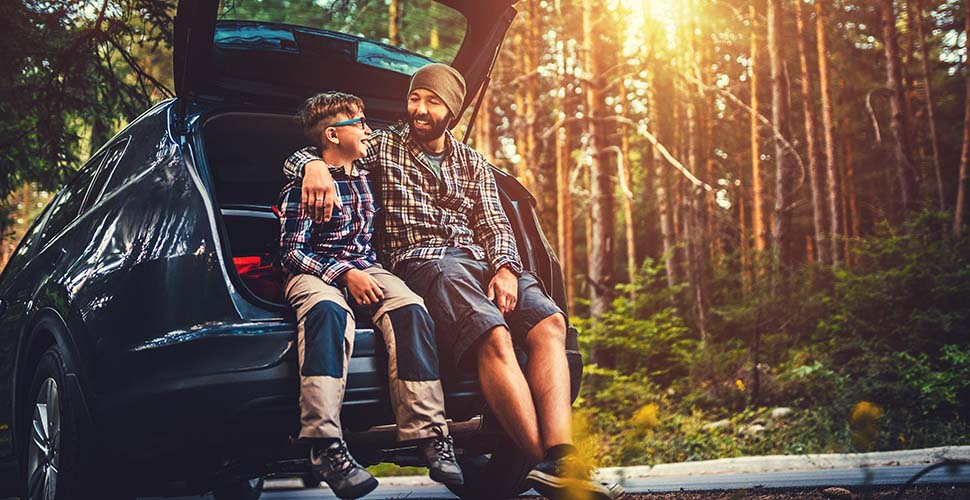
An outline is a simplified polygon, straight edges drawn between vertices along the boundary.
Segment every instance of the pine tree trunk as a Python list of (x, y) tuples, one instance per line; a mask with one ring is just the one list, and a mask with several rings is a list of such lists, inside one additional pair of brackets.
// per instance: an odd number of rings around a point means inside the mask
[(388, 16), (389, 20), (388, 27), (388, 39), (390, 45), (398, 46), (401, 42), (400, 37), (400, 19), (401, 21), (399, 0), (389, 0), (388, 11)]
[(740, 246), (740, 266), (743, 290), (747, 293), (751, 292), (752, 288), (750, 242), (746, 220), (747, 216), (745, 207), (747, 203), (746, 198), (747, 194), (744, 185), (744, 179), (738, 190), (737, 202), (738, 206), (738, 222)]
[(807, 59), (807, 47), (808, 43), (804, 19), (803, 7), (800, 1), (795, 3), (796, 19), (800, 65), (802, 76), (801, 84), (802, 88), (802, 99), (809, 170), (815, 244), (818, 261), (824, 264), (830, 263), (831, 259), (828, 254), (829, 247), (826, 240), (825, 197), (823, 177), (819, 164), (819, 154), (817, 148), (815, 115), (813, 107), (812, 78)]
[[(593, 316), (604, 314), (609, 310), (612, 299), (613, 279), (612, 274), (614, 230), (615, 223), (614, 192), (612, 174), (601, 150), (603, 142), (602, 138), (603, 134), (599, 120), (603, 113), (600, 92), (599, 44), (595, 40), (593, 14), (601, 12), (600, 8), (593, 9), (592, 0), (583, 0), (583, 11), (584, 69), (587, 83), (585, 91), (587, 116), (587, 127), (591, 177), (590, 194), (592, 223), (592, 237), (590, 279), (591, 284), (590, 309)], [(594, 356), (593, 363), (598, 361)]]
[(829, 230), (828, 242), (830, 246), (830, 256), (835, 267), (842, 264), (842, 254), (840, 242), (843, 229), (839, 208), (838, 197), (840, 180), (838, 174), (835, 138), (834, 131), (832, 101), (829, 82), (825, 26), (825, 8), (829, 5), (831, 0), (816, 0), (815, 4), (817, 41), (823, 132), (825, 147), (826, 173), (826, 185), (828, 198)]
[[(516, 152), (519, 159), (516, 169), (516, 176), (525, 188), (531, 192), (536, 192), (534, 181), (534, 166), (530, 161), (531, 156), (528, 121), (529, 121), (526, 99), (529, 85), (528, 78), (520, 81), (514, 94), (515, 110), (515, 119), (514, 136)], [(530, 61), (528, 55), (529, 50), (525, 50), (525, 43), (521, 33), (517, 33), (513, 38), (515, 52), (521, 55), (517, 59), (517, 71), (519, 75), (528, 74)]]
[[(708, 260), (708, 247), (703, 239), (706, 231), (705, 192), (692, 184), (684, 182), (686, 216), (684, 221), (687, 251), (688, 280), (691, 286), (693, 303), (701, 342), (707, 342), (707, 301), (705, 284), (706, 280), (705, 264)], [(700, 172), (703, 162), (701, 155), (703, 126), (700, 109), (698, 92), (688, 86), (685, 90), (686, 121), (687, 131), (686, 143), (687, 148), (688, 168), (692, 173)], [(686, 47), (685, 60), (686, 70), (692, 74), (699, 73), (700, 66), (696, 46), (696, 25), (691, 21), (684, 32), (687, 38), (684, 42)], [(695, 6), (691, 1), (687, 8), (694, 12)]]
[(896, 38), (894, 0), (881, 0), (881, 19), (883, 31), (883, 42), (886, 61), (887, 85), (890, 91), (891, 127), (894, 139), (894, 161), (897, 178), (900, 188), (902, 207), (904, 214), (908, 213), (914, 206), (917, 189), (911, 159), (908, 129), (908, 115), (905, 105), (905, 100), (898, 45)]
[[(965, 62), (965, 76), (966, 84), (964, 125), (963, 142), (958, 181), (958, 192), (953, 227), (953, 233), (958, 236), (962, 234), (966, 221), (970, 193), (966, 193), (970, 186), (970, 54), (967, 54)], [(965, 33), (968, 41), (970, 39), (970, 2), (965, 2)]]
[(941, 171), (939, 151), (939, 137), (936, 127), (936, 108), (931, 83), (929, 68), (929, 58), (922, 5), (920, 0), (915, 0), (916, 17), (915, 21), (917, 26), (921, 59), (921, 63), (928, 124), (929, 129), (934, 172), (936, 181), (937, 195), (940, 211), (945, 210), (946, 206)]
[[(634, 198), (632, 176), (632, 162), (630, 158), (630, 151), (628, 133), (628, 127), (625, 123), (620, 126), (620, 147), (618, 163), (618, 179), (620, 183), (622, 206), (624, 218), (628, 277), (629, 283), (633, 283), (639, 267), (637, 263), (636, 248), (633, 214), (633, 202)], [(625, 113), (626, 110), (626, 95), (627, 91), (625, 82), (621, 82), (620, 102)], [(631, 292), (631, 299), (635, 299), (635, 292)]]
[(844, 181), (845, 189), (848, 194), (849, 200), (849, 217), (846, 222), (847, 232), (845, 240), (850, 240), (852, 244), (846, 246), (847, 250), (845, 256), (845, 260), (847, 268), (851, 268), (853, 263), (852, 259), (851, 246), (860, 240), (860, 215), (858, 209), (857, 196), (855, 186), (854, 165), (853, 150), (851, 141), (846, 142), (844, 159), (846, 175)]
[[(672, 195), (666, 160), (663, 157), (660, 148), (654, 147), (652, 151), (654, 168), (653, 183), (662, 244), (662, 250), (668, 287), (672, 289), (680, 282), (675, 253), (676, 242), (673, 216)], [(651, 116), (650, 123), (653, 128), (653, 132), (660, 144), (670, 145), (671, 135), (671, 99), (670, 74), (661, 67), (651, 73), (652, 83), (648, 90), (648, 110)], [(658, 61), (653, 61), (655, 65), (659, 67)]]
[[(790, 262), (791, 248), (791, 201), (795, 170), (792, 157), (786, 149), (784, 144), (780, 138), (774, 137), (774, 153), (776, 165), (776, 175), (773, 224), (772, 229), (773, 255), (773, 265), (779, 266)], [(772, 120), (780, 135), (787, 139), (791, 137), (789, 98), (789, 90), (784, 68), (785, 63), (782, 53), (783, 33), (783, 19), (782, 0), (769, 0), (768, 17), (768, 39), (772, 84)], [(777, 272), (773, 274), (776, 281), (782, 277)]]
[(765, 217), (763, 206), (764, 199), (761, 173), (760, 130), (757, 114), (759, 105), (758, 94), (758, 71), (760, 67), (758, 53), (759, 48), (757, 14), (753, 4), (749, 8), (751, 28), (750, 58), (751, 62), (750, 89), (751, 89), (750, 106), (753, 111), (750, 118), (751, 170), (751, 188), (750, 192), (752, 201), (752, 230), (754, 241), (754, 248), (757, 253), (763, 252), (767, 246), (764, 222)]
[[(540, 21), (537, 15), (537, 1), (527, 1), (528, 11), (528, 42), (524, 45), (522, 53), (524, 65), (522, 74), (527, 76), (524, 81), (525, 89), (524, 96), (525, 100), (523, 136), (525, 143), (525, 152), (523, 156), (531, 187), (533, 192), (542, 191), (538, 186), (540, 166), (537, 153), (535, 123), (538, 79), (537, 75), (538, 59), (538, 50), (541, 45), (541, 39), (537, 33)], [(541, 200), (545, 197), (540, 196), (536, 198)], [(541, 213), (542, 206), (540, 204), (539, 208)]]
[(475, 140), (476, 150), (482, 154), (490, 162), (495, 163), (492, 141), (492, 116), (491, 93), (488, 89), (483, 89), (484, 93), (476, 120), (475, 129)]
[(573, 219), (573, 206), (571, 179), (571, 162), (569, 157), (568, 140), (568, 129), (562, 128), (556, 135), (557, 203), (557, 240), (559, 248), (559, 255), (562, 259), (562, 266), (565, 277), (567, 300), (570, 310), (574, 309), (576, 295), (575, 278), (574, 236)]
[[(574, 309), (576, 295), (575, 282), (576, 271), (574, 258), (573, 207), (571, 179), (572, 163), (569, 153), (568, 127), (561, 127), (555, 134), (556, 179), (557, 213), (557, 234), (558, 254), (560, 258), (566, 286), (567, 305), (571, 312)], [(561, 87), (566, 88), (566, 59), (564, 54), (560, 51), (559, 55), (558, 78)], [(557, 93), (557, 109), (565, 109), (565, 95), (560, 98)]]

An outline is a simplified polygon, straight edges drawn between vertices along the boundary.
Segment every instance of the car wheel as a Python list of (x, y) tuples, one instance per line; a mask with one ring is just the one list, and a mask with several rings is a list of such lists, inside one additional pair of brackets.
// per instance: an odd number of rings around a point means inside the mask
[(26, 406), (20, 410), (21, 419), (26, 425), (19, 430), (20, 443), (24, 443), (24, 500), (85, 500), (91, 498), (118, 500), (134, 499), (133, 495), (120, 490), (116, 484), (107, 484), (96, 477), (98, 471), (90, 454), (82, 448), (80, 417), (76, 405), (66, 384), (66, 374), (69, 370), (59, 346), (53, 345), (45, 352), (37, 363), (32, 381), (25, 398)]
[(460, 486), (447, 486), (455, 495), (464, 500), (495, 500), (513, 498), (529, 489), (525, 479), (528, 473), (534, 465), (510, 440), (504, 437), (492, 453), (480, 455), (459, 454), (459, 463), (462, 468), (465, 483)]
[(215, 500), (258, 500), (262, 493), (264, 485), (264, 478), (262, 477), (248, 479), (242, 478), (227, 480), (213, 488), (212, 495)]
[(79, 456), (76, 416), (65, 385), (66, 368), (63, 357), (57, 346), (53, 346), (42, 355), (37, 365), (25, 399), (26, 405), (21, 411), (21, 421), (25, 423), (20, 430), (20, 440), (24, 443), (25, 463), (24, 472), (25, 500), (53, 499), (62, 500), (85, 497), (77, 491), (80, 485)]

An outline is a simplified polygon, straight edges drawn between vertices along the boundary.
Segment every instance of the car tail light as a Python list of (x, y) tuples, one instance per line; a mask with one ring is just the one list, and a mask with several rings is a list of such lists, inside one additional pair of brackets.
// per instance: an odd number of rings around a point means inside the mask
[(233, 257), (233, 262), (240, 277), (249, 290), (262, 299), (276, 303), (284, 303), (282, 286), (283, 274), (274, 263), (274, 257), (269, 254)]

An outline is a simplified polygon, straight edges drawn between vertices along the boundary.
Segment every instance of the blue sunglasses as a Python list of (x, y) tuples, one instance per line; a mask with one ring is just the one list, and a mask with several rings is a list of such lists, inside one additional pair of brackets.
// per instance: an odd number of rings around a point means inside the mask
[(364, 116), (355, 118), (334, 123), (327, 127), (338, 127), (345, 126), (354, 125), (359, 123), (362, 130), (366, 124), (366, 119)]

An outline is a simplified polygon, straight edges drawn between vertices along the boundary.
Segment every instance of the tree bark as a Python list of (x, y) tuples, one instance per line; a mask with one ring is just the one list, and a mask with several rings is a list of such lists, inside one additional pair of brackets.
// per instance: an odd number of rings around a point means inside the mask
[[(857, 195), (855, 187), (854, 163), (853, 150), (851, 141), (847, 141), (845, 147), (844, 163), (846, 175), (844, 180), (845, 188), (847, 192), (849, 201), (849, 216), (846, 222), (846, 240), (854, 244), (860, 239), (860, 215), (858, 209)], [(851, 249), (851, 245), (846, 245), (847, 250), (845, 256), (845, 261), (847, 268), (851, 268), (853, 263)]]
[(491, 94), (487, 89), (483, 89), (484, 92), (475, 125), (476, 129), (475, 140), (477, 151), (484, 155), (487, 160), (494, 163), (494, 155), (492, 141), (492, 115)]
[(576, 294), (575, 277), (574, 237), (571, 174), (571, 161), (569, 157), (568, 138), (568, 129), (564, 127), (556, 136), (557, 201), (557, 238), (566, 284), (567, 302), (570, 309), (574, 308)]
[[(676, 242), (670, 181), (670, 177), (666, 172), (666, 162), (659, 147), (653, 147), (653, 152), (655, 198), (662, 241), (662, 249), (668, 287), (672, 289), (680, 282), (676, 258)], [(671, 127), (671, 97), (670, 73), (663, 68), (658, 68), (652, 75), (653, 84), (649, 90), (649, 110), (654, 131), (660, 144), (669, 144), (672, 138)], [(660, 66), (655, 62), (655, 67)]]
[(753, 111), (750, 119), (751, 171), (752, 229), (755, 251), (760, 253), (767, 247), (764, 220), (762, 175), (761, 177), (760, 140), (758, 117), (758, 75), (759, 63), (758, 50), (760, 46), (758, 39), (758, 29), (757, 14), (753, 3), (749, 8), (749, 14), (751, 26), (750, 57), (751, 66), (750, 83), (751, 92), (750, 101), (750, 106)]
[(833, 113), (828, 73), (828, 59), (826, 43), (825, 22), (825, 9), (831, 0), (815, 0), (817, 44), (819, 69), (820, 92), (822, 111), (823, 134), (825, 146), (826, 174), (826, 183), (828, 199), (829, 227), (830, 232), (828, 239), (832, 264), (837, 267), (842, 264), (842, 255), (840, 241), (843, 229), (839, 209), (838, 197), (840, 180), (838, 174), (835, 138), (834, 134)]
[(388, 23), (388, 39), (390, 45), (398, 46), (401, 42), (400, 37), (400, 23), (401, 19), (399, 7), (399, 0), (389, 0), (388, 13), (389, 22)]
[(812, 90), (812, 79), (808, 64), (807, 51), (808, 40), (805, 25), (802, 3), (798, 0), (795, 4), (799, 57), (802, 76), (801, 82), (802, 92), (802, 104), (805, 123), (805, 132), (808, 158), (815, 242), (814, 246), (820, 263), (826, 264), (831, 262), (828, 252), (829, 248), (826, 239), (827, 230), (825, 215), (825, 196), (823, 178), (819, 165), (819, 156), (816, 140), (816, 128)]
[[(970, 54), (967, 54), (965, 61), (965, 85), (966, 89), (965, 98), (964, 129), (962, 150), (958, 181), (958, 191), (953, 226), (953, 233), (958, 236), (962, 234), (966, 221), (966, 216), (968, 209), (968, 195), (967, 191), (970, 187)], [(964, 2), (965, 26), (965, 33), (970, 41), (970, 2)]]
[[(706, 223), (704, 215), (705, 207), (705, 192), (701, 189), (696, 189), (692, 184), (684, 183), (686, 217), (684, 223), (686, 240), (688, 279), (692, 290), (694, 309), (697, 319), (697, 326), (702, 342), (707, 342), (707, 303), (705, 289), (705, 265), (707, 252), (704, 240)], [(687, 134), (686, 139), (688, 167), (691, 172), (699, 172), (702, 163), (701, 156), (701, 133), (702, 127), (697, 94), (690, 86), (685, 86), (685, 97)], [(690, 22), (686, 37), (685, 71), (692, 73), (699, 69), (695, 44), (696, 34), (696, 27)]]
[[(624, 122), (620, 128), (620, 138), (621, 142), (619, 150), (618, 169), (618, 179), (620, 183), (620, 187), (623, 213), (624, 217), (628, 279), (630, 283), (634, 282), (639, 267), (637, 263), (636, 248), (633, 214), (633, 202), (634, 198), (632, 176), (633, 169), (630, 154), (628, 131), (628, 125)], [(621, 85), (620, 100), (625, 114), (626, 111), (626, 84), (622, 81)], [(631, 295), (631, 299), (635, 299), (635, 290)]]
[(914, 206), (917, 189), (911, 158), (908, 125), (908, 112), (906, 108), (898, 44), (896, 38), (894, 0), (881, 0), (881, 19), (883, 31), (883, 42), (886, 61), (887, 87), (890, 91), (891, 127), (894, 139), (894, 163), (901, 196), (902, 209), (905, 216)]
[(937, 195), (940, 211), (945, 210), (946, 206), (941, 171), (939, 151), (939, 137), (936, 127), (936, 109), (931, 83), (929, 68), (929, 58), (925, 28), (925, 22), (921, 0), (915, 0), (916, 17), (915, 21), (917, 28), (919, 41), (923, 82), (930, 139), (934, 172), (936, 181)]
[[(555, 140), (557, 215), (557, 238), (558, 254), (560, 258), (566, 285), (567, 305), (570, 310), (574, 310), (576, 294), (575, 283), (574, 239), (573, 228), (573, 204), (571, 179), (572, 163), (569, 153), (569, 142), (568, 127), (564, 126), (555, 131)], [(566, 87), (566, 58), (564, 53), (560, 50), (557, 69), (559, 82), (562, 89)], [(557, 95), (557, 109), (565, 109), (565, 93), (562, 98)]]
[[(614, 200), (614, 191), (612, 174), (602, 154), (602, 127), (598, 119), (603, 113), (600, 92), (599, 48), (595, 38), (592, 0), (583, 0), (583, 11), (584, 71), (586, 75), (585, 101), (587, 114), (586, 124), (587, 128), (591, 178), (590, 191), (592, 226), (592, 237), (590, 279), (590, 311), (593, 316), (604, 314), (609, 310), (612, 299), (613, 283), (612, 268), (615, 215)], [(594, 355), (593, 363), (599, 361)], [(595, 12), (602, 11), (598, 7)]]
[(524, 83), (525, 87), (524, 98), (525, 99), (523, 137), (525, 144), (525, 151), (523, 155), (532, 191), (536, 191), (540, 177), (539, 173), (540, 169), (535, 138), (536, 107), (538, 79), (537, 74), (539, 50), (542, 41), (538, 31), (540, 21), (537, 15), (537, 1), (527, 1), (528, 11), (528, 43), (521, 45), (524, 65), (522, 74), (526, 76)]
[[(779, 266), (790, 262), (791, 248), (791, 199), (795, 172), (791, 157), (786, 150), (784, 143), (775, 137), (774, 146), (776, 169), (774, 216), (772, 228), (773, 265)], [(783, 138), (791, 137), (789, 98), (789, 90), (784, 68), (785, 64), (782, 53), (783, 33), (783, 17), (782, 0), (768, 0), (768, 39), (772, 85), (772, 119)], [(775, 281), (781, 278), (776, 271), (774, 275)]]

